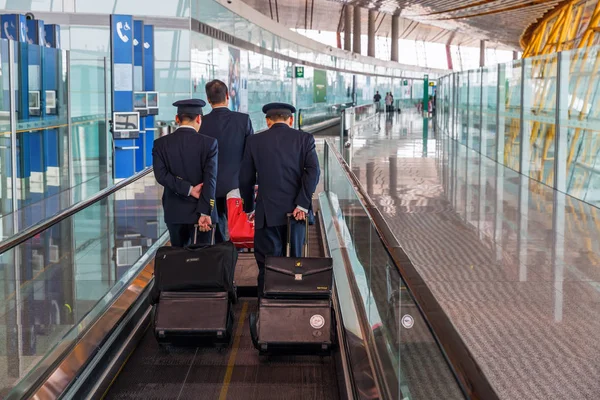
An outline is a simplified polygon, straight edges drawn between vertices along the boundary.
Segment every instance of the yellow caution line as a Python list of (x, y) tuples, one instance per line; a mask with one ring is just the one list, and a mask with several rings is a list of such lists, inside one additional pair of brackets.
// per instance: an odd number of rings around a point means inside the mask
[(248, 308), (248, 303), (244, 302), (241, 313), (239, 318), (237, 330), (236, 331), (231, 353), (228, 362), (227, 368), (223, 382), (223, 385), (220, 393), (219, 400), (225, 400), (227, 396), (228, 390), (230, 383), (240, 342), (246, 316)]

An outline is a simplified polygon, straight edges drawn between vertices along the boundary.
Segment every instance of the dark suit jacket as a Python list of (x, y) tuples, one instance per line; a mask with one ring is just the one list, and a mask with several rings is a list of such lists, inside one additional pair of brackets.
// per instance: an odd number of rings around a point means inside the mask
[(249, 116), (245, 114), (231, 111), (226, 108), (217, 108), (212, 110), (209, 114), (203, 117), (202, 124), (199, 133), (216, 139), (218, 143), (219, 153), (218, 173), (217, 177), (216, 198), (225, 198), (228, 192), (239, 187), (239, 173), (246, 143), (247, 138), (254, 133)]
[(319, 180), (320, 170), (315, 145), (314, 137), (310, 134), (293, 129), (282, 123), (274, 124), (269, 130), (251, 136), (248, 140), (240, 173), (240, 190), (244, 205), (245, 212), (251, 212), (254, 208), (254, 185), (259, 179), (258, 197), (256, 201), (256, 229), (264, 228), (264, 220), (268, 227), (285, 225), (287, 221), (286, 214), (292, 212), (298, 205), (306, 209), (311, 209), (312, 197)]
[[(210, 215), (216, 221), (216, 213), (214, 208), (218, 158), (218, 145), (215, 139), (199, 134), (191, 128), (180, 128), (173, 133), (155, 140), (153, 151), (153, 162), (155, 178), (164, 188), (163, 203), (165, 222), (175, 224), (193, 224), (197, 222), (201, 214)], [(204, 183), (201, 193), (200, 200), (188, 195), (190, 186)]]

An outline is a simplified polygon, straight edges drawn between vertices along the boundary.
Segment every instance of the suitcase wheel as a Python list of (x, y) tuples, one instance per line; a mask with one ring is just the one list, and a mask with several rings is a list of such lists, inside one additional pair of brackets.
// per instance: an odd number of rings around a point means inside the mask
[(233, 282), (233, 296), (231, 300), (232, 304), (237, 304), (238, 302), (237, 285), (236, 287), (235, 282)]
[(260, 350), (260, 347), (258, 343), (257, 324), (257, 314), (255, 313), (250, 313), (249, 318), (249, 324), (251, 336), (251, 339), (253, 344), (256, 349)]

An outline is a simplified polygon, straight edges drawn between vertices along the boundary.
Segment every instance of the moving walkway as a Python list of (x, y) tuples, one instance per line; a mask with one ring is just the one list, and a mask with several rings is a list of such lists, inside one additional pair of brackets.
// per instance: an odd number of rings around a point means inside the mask
[[(5, 245), (1, 254), (5, 275), (9, 267), (6, 256), (14, 263), (14, 278), (5, 285), (6, 309), (2, 320), (6, 327), (6, 364), (1, 370), (2, 396), (8, 399), (96, 398), (291, 399), (324, 399), (345, 398), (368, 399), (495, 398), (475, 372), (469, 359), (461, 356), (460, 340), (450, 348), (433, 328), (444, 330), (444, 324), (433, 320), (434, 300), (423, 297), (423, 288), (409, 286), (400, 275), (401, 270), (414, 282), (407, 260), (402, 259), (366, 195), (332, 145), (326, 141), (320, 155), (323, 160), (323, 187), (316, 200), (317, 222), (310, 231), (311, 253), (333, 257), (335, 282), (334, 309), (336, 320), (337, 346), (330, 356), (283, 355), (260, 356), (251, 343), (247, 315), (256, 309), (255, 266), (252, 253), (241, 253), (236, 270), (240, 301), (236, 304), (234, 338), (227, 348), (158, 346), (153, 336), (148, 295), (153, 283), (153, 254), (169, 240), (163, 221), (159, 190), (149, 169), (119, 184), (117, 188), (29, 230)], [(43, 260), (35, 273), (22, 274), (34, 250)], [(59, 247), (50, 258), (49, 239), (58, 240)], [(428, 301), (419, 305), (417, 298)]]

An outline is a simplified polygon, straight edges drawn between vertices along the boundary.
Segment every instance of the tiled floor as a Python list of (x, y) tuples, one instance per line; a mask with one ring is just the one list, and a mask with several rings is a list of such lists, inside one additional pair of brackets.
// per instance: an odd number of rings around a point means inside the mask
[(416, 114), (405, 113), (389, 118), (382, 116), (381, 123), (368, 126), (355, 134), (351, 166), (387, 220), (398, 240), (448, 314), (498, 394), (502, 399), (595, 399), (600, 397), (600, 295), (600, 210), (554, 191), (490, 160), (436, 132), (431, 123), (425, 133), (423, 127), (423, 119)]

